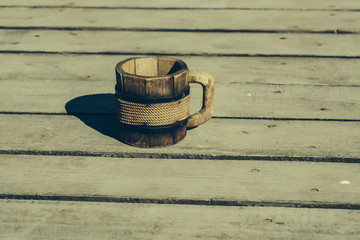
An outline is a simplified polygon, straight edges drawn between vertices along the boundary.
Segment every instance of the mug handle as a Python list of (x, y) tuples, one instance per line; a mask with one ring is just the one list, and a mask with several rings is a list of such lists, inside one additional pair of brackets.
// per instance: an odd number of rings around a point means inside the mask
[(194, 71), (190, 70), (189, 72), (188, 81), (190, 83), (197, 83), (203, 86), (203, 101), (201, 110), (198, 112), (189, 116), (187, 126), (187, 128), (193, 128), (199, 126), (199, 125), (204, 123), (211, 118), (212, 115), (214, 110), (214, 94), (215, 82), (214, 78), (211, 74), (204, 72), (198, 71)]

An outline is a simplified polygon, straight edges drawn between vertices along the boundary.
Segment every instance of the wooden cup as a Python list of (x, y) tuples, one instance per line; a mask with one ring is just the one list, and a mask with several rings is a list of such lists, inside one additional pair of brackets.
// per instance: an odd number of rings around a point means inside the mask
[[(187, 128), (193, 128), (205, 122), (210, 119), (214, 108), (214, 77), (208, 73), (196, 71), (190, 71), (182, 60), (169, 57), (140, 57), (138, 58), (130, 58), (122, 61), (117, 64), (115, 69), (116, 75), (116, 85), (115, 90), (116, 114), (121, 126), (121, 135), (120, 140), (125, 143), (133, 146), (145, 148), (168, 146), (180, 142), (186, 135)], [(203, 105), (200, 111), (190, 116), (190, 90), (189, 83), (197, 83), (202, 85), (203, 89)]]

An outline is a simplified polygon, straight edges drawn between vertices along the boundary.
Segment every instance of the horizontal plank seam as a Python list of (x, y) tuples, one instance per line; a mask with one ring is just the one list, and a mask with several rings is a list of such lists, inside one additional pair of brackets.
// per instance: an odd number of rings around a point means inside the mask
[(169, 198), (167, 199), (145, 198), (118, 197), (98, 196), (74, 196), (52, 195), (31, 195), (9, 194), (0, 194), (0, 199), (15, 200), (25, 200), (62, 201), (89, 202), (100, 202), (123, 203), (153, 204), (189, 205), (197, 205), (220, 206), (254, 207), (276, 207), (299, 208), (310, 208), (333, 209), (339, 209), (360, 210), (360, 204), (330, 202), (308, 201), (258, 201), (236, 200), (224, 200), (210, 199), (206, 200), (188, 199), (173, 199)]
[[(263, 82), (242, 82), (238, 81), (240, 82), (230, 82), (229, 84), (249, 85), (253, 85), (276, 86), (303, 86), (322, 87), (349, 87), (353, 88), (360, 87), (360, 81), (359, 84), (347, 84), (349, 85), (335, 84), (327, 83), (323, 84), (319, 84), (301, 83), (281, 83)], [(8, 79), (7, 77), (6, 79)], [(320, 79), (319, 77), (318, 79)], [(221, 82), (220, 84), (222, 84)]]
[[(314, 121), (335, 122), (360, 122), (360, 119), (347, 119), (325, 118), (290, 118), (268, 117), (237, 117), (217, 116), (212, 116), (212, 118), (217, 119), (228, 119), (251, 120), (261, 120), (284, 121)], [(67, 113), (55, 112), (20, 112), (4, 111), (0, 111), (0, 115), (33, 115), (56, 116), (100, 116), (98, 117), (105, 116), (115, 116), (115, 113), (87, 112), (86, 113), (82, 112), (71, 112)]]
[(323, 8), (318, 8), (320, 9), (314, 8), (250, 8), (228, 7), (221, 8), (219, 7), (136, 7), (114, 6), (56, 6), (38, 6), (16, 5), (0, 5), (1, 8), (22, 8), (43, 9), (41, 8), (48, 9), (96, 9), (117, 10), (121, 9), (128, 10), (232, 10), (255, 11), (319, 11), (324, 12), (322, 11), (331, 12), (359, 12), (360, 10), (356, 8), (352, 9), (336, 8), (331, 9)]
[(38, 26), (0, 26), (0, 30), (36, 30), (59, 31), (115, 31), (138, 32), (187, 32), (210, 33), (257, 33), (282, 34), (286, 33), (288, 34), (292, 33), (297, 34), (359, 34), (360, 31), (351, 31), (338, 29), (318, 30), (295, 29), (281, 30), (249, 29), (222, 29), (218, 28), (210, 29), (192, 29), (170, 28), (128, 28), (106, 27), (60, 27)]
[(214, 116), (211, 118), (218, 119), (233, 119), (252, 120), (264, 120), (283, 121), (313, 121), (336, 122), (360, 122), (360, 119), (340, 119), (332, 118), (334, 119), (324, 118), (289, 118), (269, 117), (234, 117), (218, 116)]
[[(360, 81), (359, 84), (337, 84), (327, 83), (321, 84), (315, 83), (317, 84), (309, 83), (284, 83), (264, 82), (244, 82), (240, 81), (236, 82), (232, 81), (234, 82), (217, 82), (217, 84), (230, 85), (247, 85), (268, 86), (283, 86), (287, 87), (298, 86), (305, 87), (303, 86), (316, 87), (321, 87), (352, 88), (356, 88), (360, 87)], [(4, 80), (19, 81), (24, 81), (24, 79), (22, 78), (11, 78), (7, 76), (0, 76), (0, 80)], [(65, 81), (70, 79), (64, 78), (60, 80), (57, 81)], [(308, 79), (317, 80), (321, 78), (319, 78), (306, 78)], [(92, 81), (97, 80), (101, 80), (93, 78)], [(35, 80), (34, 76), (30, 79)], [(10, 114), (13, 112), (4, 112)], [(35, 79), (40, 81), (43, 79)], [(22, 112), (18, 113), (21, 114)]]
[(191, 57), (195, 56), (208, 57), (252, 57), (275, 58), (309, 58), (332, 59), (360, 59), (360, 56), (354, 55), (356, 56), (331, 55), (321, 55), (299, 54), (269, 54), (247, 53), (230, 54), (222, 53), (183, 53), (169, 52), (165, 53), (153, 52), (116, 52), (111, 51), (91, 52), (62, 51), (37, 51), (15, 50), (0, 50), (0, 54), (30, 54), (53, 55), (117, 55), (121, 56), (123, 55), (146, 56), (174, 56)]
[(71, 156), (78, 157), (76, 156), (87, 157), (98, 157), (121, 158), (136, 158), (159, 159), (173, 159), (196, 160), (225, 160), (244, 161), (248, 160), (263, 161), (278, 161), (301, 162), (317, 162), (340, 163), (360, 163), (360, 158), (352, 158), (330, 157), (303, 157), (281, 156), (251, 156), (237, 155), (215, 154), (191, 154), (147, 153), (125, 152), (98, 152), (76, 151), (58, 151), (56, 150), (52, 151), (30, 150), (0, 150), (0, 155), (26, 155), (53, 156)]

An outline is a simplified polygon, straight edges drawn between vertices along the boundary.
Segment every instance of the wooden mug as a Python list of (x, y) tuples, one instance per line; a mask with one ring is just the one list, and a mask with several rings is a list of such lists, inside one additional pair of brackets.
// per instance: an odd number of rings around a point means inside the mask
[[(210, 119), (214, 108), (214, 77), (208, 73), (196, 71), (190, 71), (185, 63), (180, 59), (168, 57), (140, 57), (136, 58), (129, 58), (118, 63), (115, 68), (116, 76), (115, 96), (116, 108), (116, 115), (121, 127), (120, 141), (133, 146), (146, 148), (167, 146), (175, 144), (185, 138), (187, 128), (193, 128), (205, 122)], [(203, 105), (201, 110), (194, 114), (190, 115), (190, 90), (189, 83), (197, 83), (202, 85), (203, 89)]]

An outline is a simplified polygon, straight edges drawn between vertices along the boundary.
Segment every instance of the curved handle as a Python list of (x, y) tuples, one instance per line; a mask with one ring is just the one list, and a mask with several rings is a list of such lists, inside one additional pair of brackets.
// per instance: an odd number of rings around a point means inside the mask
[(197, 83), (203, 86), (203, 100), (202, 109), (198, 112), (189, 116), (187, 126), (189, 128), (194, 128), (210, 119), (213, 113), (214, 107), (214, 94), (215, 82), (214, 77), (210, 74), (205, 72), (195, 71), (189, 71), (188, 82), (191, 83)]

